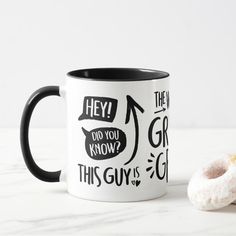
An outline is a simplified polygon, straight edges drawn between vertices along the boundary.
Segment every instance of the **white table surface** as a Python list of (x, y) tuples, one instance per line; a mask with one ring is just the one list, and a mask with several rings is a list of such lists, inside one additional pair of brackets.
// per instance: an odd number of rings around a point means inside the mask
[[(169, 168), (170, 180), (168, 192), (164, 197), (155, 200), (131, 203), (105, 203), (82, 200), (69, 195), (66, 191), (66, 183), (48, 183), (42, 182), (33, 177), (25, 167), (19, 145), (19, 130), (13, 129), (0, 129), (0, 235), (85, 235), (182, 235), (236, 235), (236, 205), (231, 205), (215, 212), (204, 212), (194, 209), (187, 197), (186, 193), (187, 183), (192, 173), (204, 163), (222, 153), (236, 153), (236, 130), (211, 130), (207, 129), (195, 130), (170, 130), (170, 144)], [(39, 165), (48, 170), (57, 170), (63, 165), (63, 161), (66, 154), (65, 129), (32, 129), (30, 133), (32, 150)]]

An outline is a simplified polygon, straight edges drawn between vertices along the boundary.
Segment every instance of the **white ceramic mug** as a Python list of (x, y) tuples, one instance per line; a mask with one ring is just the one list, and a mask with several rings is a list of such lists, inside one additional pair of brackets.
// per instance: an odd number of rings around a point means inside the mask
[(63, 171), (68, 188), (68, 192), (75, 196), (86, 199), (102, 201), (137, 201), (157, 198), (165, 193), (168, 180), (168, 124), (169, 92), (168, 88), (169, 74), (161, 71), (145, 69), (121, 68), (96, 68), (77, 70), (69, 73), (64, 87), (52, 86), (44, 87), (33, 93), (26, 104), (21, 121), (21, 147), (25, 162), (31, 173), (41, 180), (51, 182), (57, 182), (61, 180), (61, 171), (49, 172), (41, 169), (34, 161), (29, 147), (28, 132), (30, 120), (34, 107), (42, 98), (53, 95), (60, 96), (66, 100), (67, 115), (68, 152), (66, 169)]

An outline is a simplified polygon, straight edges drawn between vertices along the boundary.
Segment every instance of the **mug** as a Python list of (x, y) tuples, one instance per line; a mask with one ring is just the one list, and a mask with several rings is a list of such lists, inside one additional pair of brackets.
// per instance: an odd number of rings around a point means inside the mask
[[(20, 135), (21, 147), (25, 163), (33, 175), (43, 181), (51, 182), (66, 181), (69, 193), (80, 198), (92, 200), (122, 202), (147, 200), (156, 198), (165, 194), (168, 180), (168, 141), (169, 79), (169, 73), (156, 70), (133, 68), (94, 68), (92, 69), (82, 69), (69, 72), (64, 86), (47, 86), (39, 89), (32, 94), (25, 106), (21, 120)], [(28, 134), (31, 115), (37, 103), (46, 96), (59, 96), (65, 99), (66, 104), (67, 130), (67, 153), (66, 167), (61, 171), (51, 172), (41, 169), (34, 161), (30, 150)]]

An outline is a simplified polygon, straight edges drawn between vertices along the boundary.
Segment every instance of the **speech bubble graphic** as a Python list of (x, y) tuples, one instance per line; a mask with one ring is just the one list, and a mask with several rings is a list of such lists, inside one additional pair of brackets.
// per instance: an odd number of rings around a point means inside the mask
[(95, 160), (103, 160), (115, 157), (116, 156), (124, 150), (126, 146), (126, 137), (125, 133), (121, 130), (117, 128), (111, 127), (103, 127), (94, 129), (90, 131), (88, 131), (82, 127), (82, 130), (86, 137), (85, 142), (85, 147), (86, 151), (89, 156), (90, 157)]
[(107, 97), (100, 97), (90, 96), (86, 96), (84, 97), (83, 106), (83, 113), (80, 115), (79, 120), (88, 119), (89, 119), (112, 122), (114, 119), (116, 114), (117, 106), (118, 101), (115, 99)]

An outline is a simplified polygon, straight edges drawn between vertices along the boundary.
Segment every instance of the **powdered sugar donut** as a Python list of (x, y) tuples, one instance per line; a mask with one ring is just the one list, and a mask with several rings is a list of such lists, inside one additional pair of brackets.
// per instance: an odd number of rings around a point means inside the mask
[(191, 179), (188, 186), (188, 196), (193, 205), (202, 210), (209, 210), (218, 209), (228, 205), (236, 200), (236, 155), (226, 155), (221, 158), (210, 163), (206, 166), (201, 169), (194, 174)]

